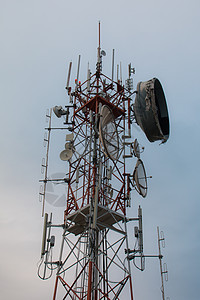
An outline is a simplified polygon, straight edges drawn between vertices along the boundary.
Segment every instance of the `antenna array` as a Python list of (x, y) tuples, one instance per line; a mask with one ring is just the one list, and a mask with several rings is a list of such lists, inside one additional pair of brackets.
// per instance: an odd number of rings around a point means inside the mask
[[(114, 77), (114, 49), (112, 60), (112, 74), (110, 78), (102, 73), (102, 60), (106, 53), (101, 49), (100, 40), (100, 22), (99, 25), (99, 44), (97, 50), (97, 57), (96, 72), (92, 74), (88, 64), (87, 79), (83, 83), (79, 80), (80, 64), (80, 54), (78, 60), (77, 74), (74, 90), (70, 85), (72, 61), (69, 65), (66, 87), (69, 102), (65, 107), (55, 106), (53, 110), (57, 118), (65, 117), (64, 127), (52, 127), (51, 112), (48, 116), (49, 124), (45, 138), (47, 145), (46, 157), (42, 164), (44, 171), (43, 187), (40, 193), (43, 202), (42, 213), (44, 217), (44, 225), (41, 258), (38, 275), (43, 279), (49, 278), (56, 269), (56, 278), (53, 299), (57, 299), (58, 289), (62, 291), (62, 299), (124, 299), (127, 288), (131, 300), (133, 300), (133, 291), (130, 262), (133, 258), (135, 266), (140, 270), (144, 270), (142, 209), (139, 205), (137, 218), (127, 218), (127, 208), (131, 206), (131, 189), (135, 190), (144, 198), (147, 194), (147, 177), (141, 155), (144, 150), (132, 136), (131, 125), (135, 119), (150, 141), (161, 140), (166, 141), (169, 135), (168, 118), (164, 96), (160, 82), (156, 79), (151, 82), (141, 84), (137, 90), (133, 92), (133, 81), (132, 76), (136, 71), (129, 63), (128, 70), (128, 79), (122, 84), (121, 63), (119, 77), (119, 64), (117, 68), (117, 81)], [(45, 212), (46, 186), (48, 175), (50, 136), (52, 129), (66, 131), (63, 140), (63, 151), (59, 154), (66, 172), (66, 177), (50, 180), (57, 182), (62, 182), (67, 185), (66, 204), (64, 211), (64, 222), (58, 225), (52, 223), (52, 213), (49, 220)], [(51, 235), (51, 228), (61, 227), (63, 231), (59, 259), (54, 261), (51, 253), (55, 243), (55, 237)], [(134, 228), (136, 246), (134, 250), (130, 250), (129, 245), (127, 228), (129, 221), (135, 221), (139, 223)], [(130, 169), (130, 160), (136, 160), (134, 171)], [(136, 264), (135, 258), (140, 257), (140, 265)], [(153, 131), (148, 129), (153, 122)], [(132, 101), (136, 94), (135, 104)], [(141, 118), (145, 113), (147, 118)], [(146, 92), (145, 101), (143, 96)], [(51, 272), (47, 276), (47, 271)]]

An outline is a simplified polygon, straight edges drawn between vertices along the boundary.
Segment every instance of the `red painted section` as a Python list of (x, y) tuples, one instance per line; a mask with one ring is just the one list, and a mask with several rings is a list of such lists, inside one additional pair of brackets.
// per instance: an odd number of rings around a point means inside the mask
[(133, 290), (132, 283), (131, 276), (129, 277), (130, 279), (130, 290), (131, 296), (131, 300), (133, 300)]
[(56, 278), (55, 287), (54, 289), (53, 300), (57, 299), (56, 298), (57, 289), (58, 283), (58, 275)]

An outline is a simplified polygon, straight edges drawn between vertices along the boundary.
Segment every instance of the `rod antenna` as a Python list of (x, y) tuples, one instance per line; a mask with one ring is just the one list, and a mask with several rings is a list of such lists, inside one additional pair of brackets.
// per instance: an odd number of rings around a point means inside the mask
[(122, 63), (120, 61), (120, 84), (122, 84)]
[(168, 274), (166, 262), (165, 264), (162, 264), (162, 259), (163, 257), (161, 253), (161, 242), (162, 244), (163, 249), (165, 246), (165, 240), (164, 235), (162, 231), (160, 233), (159, 231), (159, 227), (157, 227), (158, 240), (159, 256), (160, 265), (161, 281), (162, 286), (161, 288), (162, 298), (163, 300), (167, 299), (165, 298), (164, 281), (164, 277), (165, 275), (165, 280), (168, 281)]
[(49, 214), (45, 213), (44, 220), (43, 234), (42, 243), (41, 253), (41, 257), (45, 254), (46, 242), (47, 229), (48, 215)]
[(90, 90), (90, 78), (91, 74), (89, 66), (89, 62), (88, 61), (88, 65), (87, 76), (87, 91), (89, 94)]
[(113, 49), (112, 56), (112, 83), (113, 85), (114, 75), (114, 57), (115, 49)]
[(69, 84), (71, 72), (72, 62), (72, 60), (69, 65), (68, 75), (67, 80), (66, 89), (70, 88), (69, 87)]
[(100, 48), (101, 50), (100, 45), (100, 20), (99, 23), (99, 39), (98, 52), (98, 63), (100, 63)]
[(81, 55), (79, 55), (78, 60), (77, 74), (77, 83), (78, 85), (79, 75), (80, 67), (80, 63)]

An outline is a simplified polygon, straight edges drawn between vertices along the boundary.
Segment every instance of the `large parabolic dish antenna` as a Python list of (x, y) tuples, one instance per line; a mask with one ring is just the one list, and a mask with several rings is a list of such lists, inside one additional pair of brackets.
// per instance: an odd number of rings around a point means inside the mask
[(116, 125), (114, 116), (111, 109), (107, 105), (103, 105), (101, 109), (99, 126), (100, 142), (104, 151), (105, 155), (107, 156), (113, 160), (117, 160), (119, 155), (119, 139)]
[(161, 140), (164, 142), (166, 142), (169, 136), (169, 119), (167, 106), (165, 97), (164, 92), (162, 86), (160, 82), (156, 77), (150, 80), (145, 82), (139, 82), (137, 86), (137, 92), (134, 105), (134, 109), (136, 121), (143, 131), (150, 142), (153, 142), (157, 140)]

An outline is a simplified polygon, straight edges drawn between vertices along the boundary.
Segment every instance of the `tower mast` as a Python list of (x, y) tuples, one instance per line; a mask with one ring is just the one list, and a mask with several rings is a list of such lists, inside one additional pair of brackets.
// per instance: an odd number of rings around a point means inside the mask
[[(97, 51), (97, 61), (95, 73), (91, 73), (88, 65), (87, 79), (82, 83), (79, 79), (80, 55), (78, 61), (77, 75), (74, 90), (70, 85), (72, 62), (70, 62), (66, 88), (68, 94), (69, 102), (64, 108), (56, 106), (52, 109), (58, 118), (65, 117), (64, 127), (53, 128), (53, 119), (51, 125), (51, 133), (60, 130), (66, 132), (63, 141), (63, 150), (60, 155), (66, 174), (65, 178), (49, 179), (46, 173), (44, 180), (43, 202), (49, 196), (45, 194), (47, 182), (56, 183), (63, 183), (67, 188), (63, 224), (54, 225), (52, 219), (48, 223), (48, 215), (45, 214), (46, 222), (44, 227), (43, 252), (40, 267), (44, 262), (45, 270), (45, 276), (40, 278), (45, 279), (47, 269), (51, 272), (56, 269), (56, 277), (53, 300), (63, 299), (71, 299), (75, 300), (82, 299), (92, 300), (109, 299), (128, 299), (133, 300), (133, 291), (131, 271), (129, 256), (128, 227), (127, 223), (133, 220), (139, 222), (139, 246), (138, 251), (142, 258), (143, 252), (142, 221), (141, 208), (139, 218), (127, 218), (127, 210), (131, 205), (131, 189), (135, 190), (144, 198), (147, 193), (147, 179), (143, 163), (140, 157), (141, 150), (136, 138), (133, 142), (131, 131), (131, 125), (136, 116), (140, 116), (136, 121), (144, 131), (148, 138), (155, 139), (167, 139), (167, 130), (163, 133), (162, 111), (161, 117), (154, 115), (155, 120), (151, 117), (147, 122), (154, 122), (156, 136), (151, 132), (145, 132), (147, 126), (143, 126), (145, 121), (141, 118), (141, 110), (137, 115), (133, 112), (139, 110), (139, 105), (133, 106), (133, 97), (137, 94), (137, 104), (144, 100), (139, 98), (142, 93), (133, 90), (133, 84), (131, 76), (136, 71), (129, 65), (129, 76), (124, 85), (122, 81), (122, 76), (115, 81), (114, 76), (114, 50), (113, 55), (112, 74), (111, 78), (102, 73), (102, 60), (106, 53), (101, 49), (100, 30), (100, 21), (99, 24), (99, 39)], [(54, 261), (51, 257), (55, 237), (50, 235), (52, 227), (59, 227), (63, 229), (59, 259)], [(157, 87), (162, 89), (158, 80), (147, 84), (151, 87), (151, 91), (156, 95)], [(130, 159), (136, 159), (135, 169), (131, 171)], [(46, 233), (47, 229), (49, 237), (46, 241)], [(157, 110), (165, 108), (162, 104)], [(153, 105), (158, 105), (159, 101), (157, 96), (157, 102)]]

